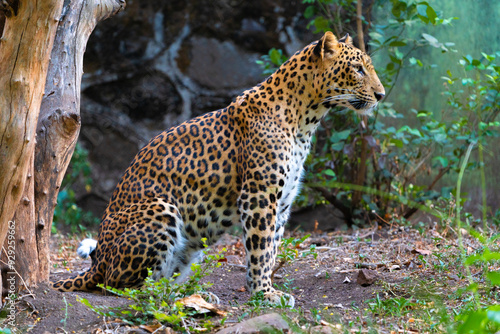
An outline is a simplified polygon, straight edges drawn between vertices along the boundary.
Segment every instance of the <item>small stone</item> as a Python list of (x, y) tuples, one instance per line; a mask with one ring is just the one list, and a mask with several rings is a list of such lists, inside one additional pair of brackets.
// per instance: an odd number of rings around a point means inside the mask
[(251, 334), (255, 334), (277, 332), (288, 332), (290, 329), (288, 323), (284, 320), (282, 316), (276, 313), (270, 313), (244, 321), (231, 327), (225, 328), (217, 332), (217, 334), (228, 334), (232, 333)]
[(378, 278), (378, 274), (376, 271), (367, 269), (360, 269), (358, 273), (357, 280), (357, 284), (358, 284), (364, 287), (372, 285)]

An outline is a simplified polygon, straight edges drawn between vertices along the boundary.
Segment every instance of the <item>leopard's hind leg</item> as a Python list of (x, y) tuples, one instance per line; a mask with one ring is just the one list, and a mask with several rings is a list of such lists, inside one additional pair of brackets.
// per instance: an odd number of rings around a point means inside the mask
[(116, 288), (135, 287), (140, 286), (148, 274), (148, 269), (152, 270), (152, 278), (156, 280), (162, 277), (171, 277), (179, 266), (175, 253), (182, 253), (186, 246), (185, 239), (183, 235), (183, 222), (177, 207), (161, 198), (155, 198), (136, 206), (137, 211), (129, 213), (128, 219), (133, 221), (115, 241), (106, 256), (108, 260), (104, 280), (104, 285)]

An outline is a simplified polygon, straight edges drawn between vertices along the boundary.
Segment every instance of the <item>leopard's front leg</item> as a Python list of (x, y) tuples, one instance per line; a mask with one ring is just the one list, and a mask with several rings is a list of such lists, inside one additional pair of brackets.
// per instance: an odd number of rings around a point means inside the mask
[(253, 294), (263, 291), (265, 300), (273, 304), (280, 304), (283, 297), (288, 305), (294, 307), (294, 298), (290, 295), (277, 290), (272, 285), (271, 278), (271, 274), (275, 265), (277, 246), (280, 238), (276, 238), (277, 209), (276, 196), (276, 189), (268, 188), (265, 192), (259, 191), (251, 185), (247, 186), (244, 185), (238, 203), (244, 234), (247, 264), (247, 284)]

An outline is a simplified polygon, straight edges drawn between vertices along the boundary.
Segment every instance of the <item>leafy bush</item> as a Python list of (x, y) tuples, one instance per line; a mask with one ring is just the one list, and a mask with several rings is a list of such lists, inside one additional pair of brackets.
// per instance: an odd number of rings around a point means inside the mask
[[(162, 278), (156, 281), (151, 278), (151, 269), (142, 287), (137, 289), (126, 288), (123, 290), (107, 287), (102, 287), (107, 291), (119, 296), (129, 299), (131, 302), (129, 306), (125, 306), (112, 308), (104, 306), (97, 306), (93, 305), (85, 298), (78, 299), (84, 304), (100, 315), (113, 318), (119, 318), (123, 321), (130, 324), (137, 325), (147, 324), (156, 319), (159, 323), (171, 326), (174, 330), (185, 331), (204, 331), (208, 329), (213, 325), (207, 318), (202, 329), (195, 322), (190, 320), (194, 315), (201, 314), (197, 310), (189, 308), (179, 302), (179, 299), (190, 296), (194, 294), (203, 294), (213, 283), (201, 283), (201, 279), (208, 275), (217, 267), (221, 265), (222, 254), (207, 255), (205, 251), (205, 258), (203, 264), (195, 263), (191, 265), (193, 273), (184, 283), (173, 283), (178, 275), (177, 274), (170, 278)], [(202, 240), (206, 248), (206, 239), (202, 239)], [(227, 251), (224, 248), (222, 252)]]
[[(498, 114), (499, 93), (498, 68), (495, 64), (496, 55), (484, 55), (480, 60), (466, 55), (461, 62), (467, 76), (454, 76), (448, 70), (446, 96), (448, 100), (449, 109), (442, 112), (412, 109), (404, 113), (396, 109), (388, 99), (401, 73), (410, 68), (431, 68), (415, 56), (416, 50), (436, 48), (446, 55), (452, 50), (453, 43), (442, 43), (430, 34), (424, 33), (418, 38), (412, 38), (407, 32), (409, 28), (421, 25), (445, 26), (456, 18), (446, 18), (426, 1), (404, 1), (392, 0), (375, 2), (388, 16), (382, 25), (370, 21), (372, 7), (366, 9), (362, 24), (369, 27), (371, 53), (377, 52), (378, 63), (377, 72), (386, 89), (387, 95), (372, 118), (358, 117), (350, 110), (337, 109), (329, 113), (322, 121), (313, 143), (313, 149), (306, 163), (305, 187), (297, 200), (297, 204), (304, 205), (329, 202), (342, 212), (348, 225), (361, 224), (369, 220), (396, 217), (410, 218), (419, 208), (440, 215), (428, 205), (439, 198), (450, 200), (454, 193), (454, 185), (444, 186), (439, 182), (448, 173), (458, 173), (460, 165), (468, 146), (472, 143), (481, 151), (491, 137), (497, 137), (499, 123), (495, 120)], [(356, 34), (352, 24), (356, 19), (356, 1), (346, 0), (302, 0), (308, 4), (304, 14), (316, 32), (334, 30), (339, 37), (346, 31)], [(272, 72), (270, 62), (278, 66), (284, 61), (281, 53), (273, 49), (263, 64), (267, 73)], [(468, 164), (467, 169), (482, 168), (484, 161)], [(393, 124), (403, 124), (398, 129)]]
[(86, 226), (93, 225), (95, 226), (99, 224), (99, 219), (90, 212), (84, 210), (76, 204), (76, 196), (72, 186), (79, 181), (83, 183), (87, 191), (91, 190), (92, 183), (91, 174), (91, 167), (88, 158), (88, 151), (80, 145), (77, 144), (69, 165), (68, 169), (64, 177), (57, 199), (58, 204), (54, 211), (54, 216), (53, 220), (52, 233), (57, 233), (57, 225), (69, 227), (72, 233), (82, 232), (86, 230)]

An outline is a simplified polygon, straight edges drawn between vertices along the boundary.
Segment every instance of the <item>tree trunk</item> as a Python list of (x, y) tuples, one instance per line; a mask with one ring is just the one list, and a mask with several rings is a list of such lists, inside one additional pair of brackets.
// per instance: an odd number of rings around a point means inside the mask
[(35, 151), (35, 213), (37, 225), (36, 229), (40, 272), (44, 275), (43, 280), (47, 280), (49, 272), (49, 240), (54, 210), (57, 203), (58, 192), (75, 147), (80, 129), (80, 88), (83, 71), (83, 57), (88, 39), (97, 23), (115, 14), (124, 8), (125, 0), (88, 1), (78, 0), (72, 0), (64, 6), (64, 16), (61, 21), (57, 33), (48, 73), (44, 98), (41, 107), (37, 131), (37, 143)]
[[(5, 285), (3, 291), (4, 295), (13, 293), (13, 286), (17, 292), (23, 285), (30, 286), (37, 283), (38, 267), (39, 263), (37, 258), (33, 256), (33, 251), (37, 246), (37, 242), (35, 232), (35, 214), (34, 189), (33, 162), (34, 156), (31, 156), (29, 163), (30, 167), (26, 176), (26, 181), (24, 191), (21, 200), (14, 216), (9, 225), (9, 232), (4, 244), (4, 250), (1, 254), (1, 260), (3, 264), (2, 279)], [(8, 252), (14, 250), (14, 257)], [(9, 258), (12, 262), (9, 266)]]
[[(3, 244), (8, 231), (18, 233), (18, 229), (13, 230), (11, 221), (25, 188), (27, 172), (32, 167), (35, 144), (35, 134), (39, 110), (43, 94), (49, 59), (63, 2), (59, 0), (48, 1), (16, 1), (1, 1), (0, 8), (4, 13), (5, 19), (2, 37), (0, 41), (0, 173), (0, 244)], [(20, 263), (13, 254), (9, 259), (16, 264)]]
[[(16, 232), (16, 254), (23, 255), (28, 261), (16, 261), (15, 268), (28, 286), (48, 280), (49, 272), (49, 240), (53, 214), (60, 186), (75, 146), (80, 127), (80, 87), (83, 70), (83, 56), (88, 38), (98, 22), (115, 14), (125, 7), (124, 0), (87, 1), (81, 0), (71, 0), (65, 2), (63, 13), (57, 28), (57, 33), (51, 53), (51, 57), (46, 78), (45, 92), (39, 114), (37, 129), (37, 141), (32, 163), (33, 176), (28, 178), (30, 186), (25, 189), (24, 199), (16, 209), (16, 224), (21, 227)], [(5, 26), (5, 33), (9, 28)]]
[[(368, 129), (368, 117), (365, 115), (362, 116), (361, 132), (360, 137), (361, 141), (360, 146), (360, 159), (356, 176), (355, 184), (358, 185), (363, 186), (365, 181), (366, 175), (366, 169), (368, 153), (367, 141), (365, 137), (366, 132)], [(361, 51), (366, 52), (365, 47), (363, 27), (362, 17), (363, 7), (362, 0), (357, 0), (356, 8), (357, 10), (356, 16), (357, 32), (358, 46)], [(354, 191), (352, 198), (352, 209), (356, 209), (360, 202), (362, 197), (362, 191)]]

